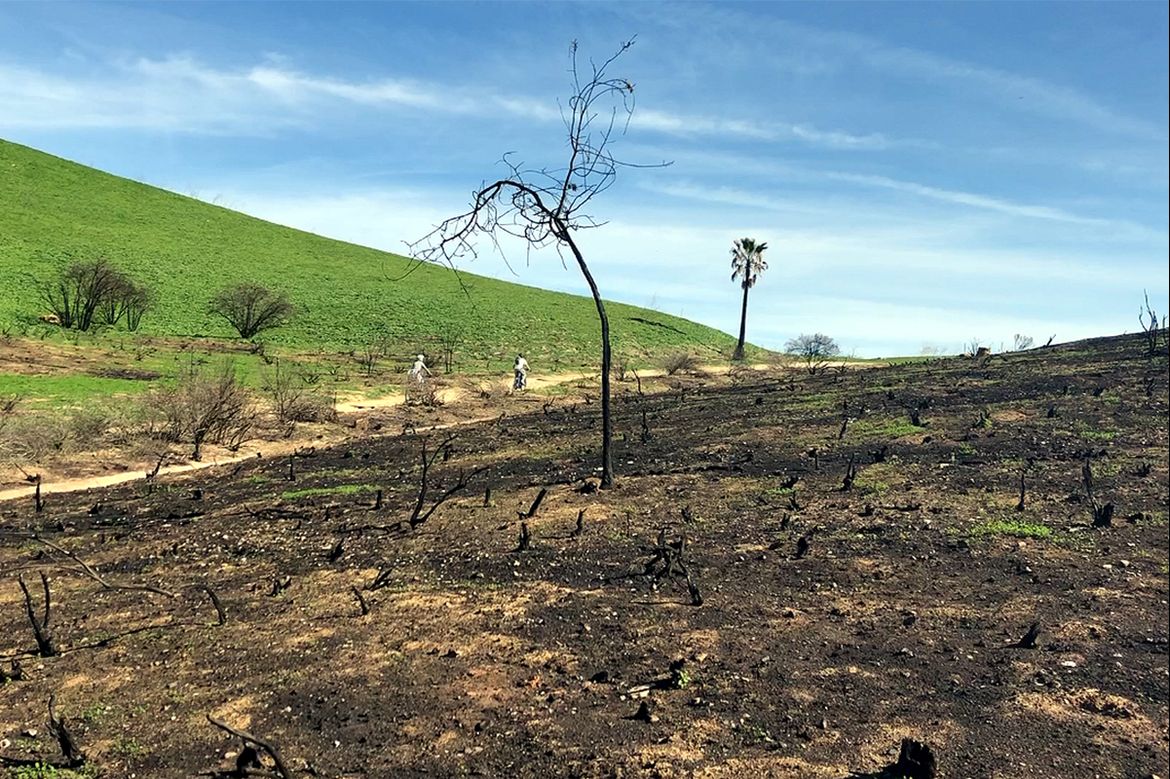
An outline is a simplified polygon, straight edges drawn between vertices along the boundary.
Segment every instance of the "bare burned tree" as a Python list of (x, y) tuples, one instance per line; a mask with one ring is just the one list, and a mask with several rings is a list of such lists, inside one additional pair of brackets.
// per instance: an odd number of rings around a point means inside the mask
[[(444, 462), (450, 457), (450, 448), (455, 439), (455, 435), (449, 435), (433, 450), (428, 453), (427, 438), (422, 437), (420, 448), (420, 464), (419, 491), (410, 516), (405, 523), (413, 530), (425, 523), (443, 503), (467, 487), (472, 479), (487, 470), (485, 466), (467, 473), (461, 469), (454, 484), (436, 496), (428, 496), (432, 468), (441, 456)], [(432, 501), (430, 507), (426, 506), (428, 499)]]
[(1139, 321), (1146, 344), (1148, 355), (1156, 355), (1158, 351), (1159, 340), (1166, 341), (1167, 319), (1165, 315), (1160, 318), (1150, 305), (1148, 298), (1148, 293), (1144, 292), (1144, 310), (1139, 310)]
[(574, 235), (577, 231), (603, 225), (587, 212), (593, 199), (611, 187), (621, 167), (659, 167), (667, 165), (639, 166), (617, 160), (609, 148), (615, 132), (626, 127), (634, 109), (634, 85), (628, 79), (610, 76), (609, 67), (634, 44), (632, 39), (622, 44), (616, 53), (599, 64), (591, 61), (586, 69), (578, 63), (576, 41), (571, 45), (570, 68), (573, 91), (562, 111), (567, 136), (569, 157), (563, 166), (529, 167), (505, 154), (506, 175), (474, 192), (469, 210), (442, 222), (429, 234), (409, 247), (417, 261), (443, 263), (454, 269), (456, 259), (476, 256), (475, 241), (486, 235), (499, 251), (501, 234), (524, 240), (528, 252), (549, 247), (555, 248), (564, 265), (566, 249), (570, 253), (588, 285), (597, 310), (601, 340), (601, 404), (602, 426), (601, 487), (612, 486), (613, 476), (610, 389), (611, 348), (609, 325), (602, 297)]
[(465, 329), (462, 323), (452, 321), (446, 323), (438, 334), (438, 339), (442, 349), (442, 357), (445, 375), (451, 373), (455, 353), (465, 339)]
[(840, 348), (832, 338), (821, 333), (817, 333), (812, 335), (804, 334), (789, 340), (785, 346), (787, 352), (797, 356), (804, 361), (807, 372), (812, 375), (823, 369), (829, 364), (830, 360), (840, 354)]
[(63, 328), (87, 331), (100, 320), (101, 308), (107, 301), (119, 297), (121, 290), (128, 281), (127, 277), (103, 256), (96, 259), (82, 259), (77, 255), (66, 253), (69, 261), (56, 278), (41, 287), (41, 301), (57, 319), (57, 323)]

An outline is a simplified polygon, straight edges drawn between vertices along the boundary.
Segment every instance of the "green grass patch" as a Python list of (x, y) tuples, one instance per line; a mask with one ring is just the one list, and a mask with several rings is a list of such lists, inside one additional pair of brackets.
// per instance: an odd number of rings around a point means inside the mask
[(887, 482), (872, 479), (868, 479), (863, 476), (857, 479), (854, 486), (862, 495), (876, 495), (880, 496), (889, 490), (890, 486)]
[(95, 398), (139, 394), (147, 390), (152, 383), (148, 381), (97, 377), (79, 374), (29, 375), (0, 373), (0, 396), (17, 395), (22, 403), (39, 404), (46, 403), (56, 406), (78, 404)]
[(883, 419), (863, 419), (852, 422), (847, 431), (846, 436), (854, 435), (863, 438), (889, 440), (923, 432), (923, 428), (913, 425), (907, 417), (894, 417)]
[(329, 487), (321, 487), (307, 488), (282, 492), (280, 496), (282, 500), (294, 500), (306, 497), (333, 495), (351, 495), (374, 492), (378, 489), (375, 485), (367, 484), (348, 484)]
[(977, 525), (969, 532), (972, 537), (1005, 537), (1047, 539), (1053, 537), (1053, 530), (1046, 525), (1022, 520), (1008, 519), (998, 519), (985, 521)]

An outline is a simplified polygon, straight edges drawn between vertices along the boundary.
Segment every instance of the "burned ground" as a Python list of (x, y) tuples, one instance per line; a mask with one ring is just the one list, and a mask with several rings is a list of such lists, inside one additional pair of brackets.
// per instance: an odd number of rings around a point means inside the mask
[[(297, 776), (743, 776), (840, 777), (890, 764), (904, 736), (930, 744), (947, 777), (1136, 777), (1168, 774), (1167, 359), (1147, 357), (1138, 338), (1118, 337), (973, 361), (961, 358), (815, 375), (742, 372), (720, 386), (678, 377), (667, 392), (641, 395), (629, 387), (616, 404), (618, 484), (611, 490), (593, 490), (598, 407), (567, 396), (528, 413), (431, 433), (368, 436), (292, 459), (244, 463), (171, 480), (52, 497), (39, 514), (30, 500), (3, 506), (0, 542), (0, 672), (18, 660), (23, 677), (0, 686), (0, 732), (6, 757), (61, 756), (44, 725), (50, 693), (88, 756), (88, 775), (176, 777), (229, 768), (240, 745), (206, 722), (209, 714), (276, 744)], [(23, 575), (37, 604), (41, 571), (50, 575), (56, 657), (39, 657), (16, 577)], [(454, 433), (427, 472), (431, 500), (469, 474), (468, 484), (412, 529), (407, 522), (417, 500), (422, 438), (432, 453)], [(1094, 511), (1112, 503), (1111, 525), (1093, 528)], [(219, 621), (204, 584), (222, 601), (227, 622)], [(536, 513), (525, 517), (541, 487), (549, 490)], [(175, 597), (124, 588), (152, 584)]]

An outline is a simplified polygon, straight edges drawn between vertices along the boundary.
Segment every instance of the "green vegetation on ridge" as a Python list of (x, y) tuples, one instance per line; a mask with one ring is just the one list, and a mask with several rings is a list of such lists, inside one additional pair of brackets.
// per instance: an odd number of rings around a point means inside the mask
[[(295, 318), (282, 328), (264, 334), (264, 341), (293, 350), (353, 349), (384, 338), (395, 350), (437, 352), (436, 343), (446, 332), (463, 331), (457, 353), (477, 360), (504, 359), (517, 349), (527, 352), (539, 363), (593, 364), (598, 348), (596, 313), (590, 298), (542, 290), (464, 273), (460, 279), (444, 268), (424, 264), (411, 271), (410, 259), (284, 227), (67, 161), (15, 144), (0, 140), (0, 211), (5, 217), (0, 246), (0, 329), (32, 324), (45, 310), (39, 299), (40, 285), (58, 270), (53, 255), (68, 251), (106, 257), (157, 293), (157, 303), (141, 322), (142, 335), (231, 338), (234, 334), (227, 324), (209, 312), (208, 300), (224, 283), (251, 280), (287, 293), (298, 310)], [(679, 318), (631, 306), (608, 303), (615, 351), (643, 355), (688, 348), (707, 358), (730, 354), (735, 339), (714, 329)]]

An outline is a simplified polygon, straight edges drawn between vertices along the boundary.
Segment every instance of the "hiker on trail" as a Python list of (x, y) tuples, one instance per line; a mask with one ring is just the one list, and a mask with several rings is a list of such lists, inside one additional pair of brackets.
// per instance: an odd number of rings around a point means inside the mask
[(409, 372), (409, 377), (419, 384), (424, 383), (426, 377), (430, 376), (431, 374), (425, 363), (424, 355), (419, 354), (416, 359)]
[(526, 377), (529, 370), (529, 365), (522, 354), (518, 354), (515, 361), (514, 368), (514, 377), (513, 390), (522, 390), (526, 388)]

